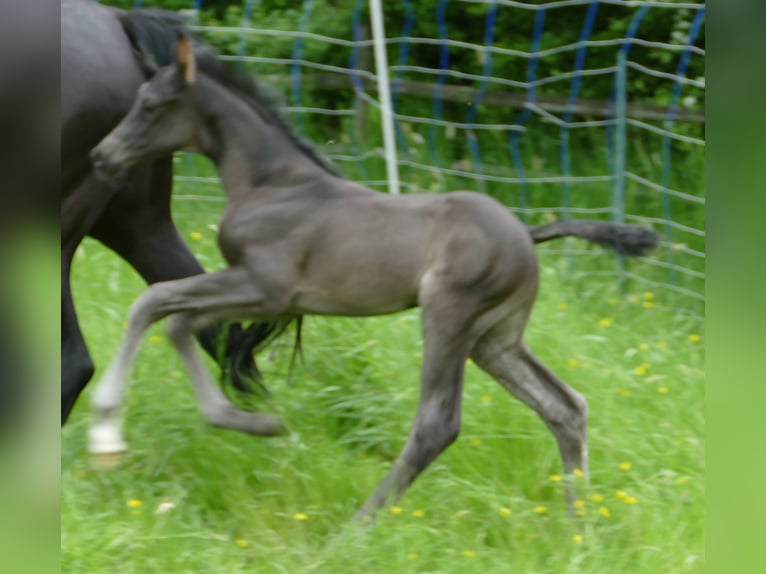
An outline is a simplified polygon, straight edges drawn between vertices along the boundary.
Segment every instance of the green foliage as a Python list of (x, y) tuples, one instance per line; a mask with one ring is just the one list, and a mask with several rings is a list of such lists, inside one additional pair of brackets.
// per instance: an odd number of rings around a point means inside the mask
[[(246, 26), (278, 30), (296, 30), (306, 7), (302, 2), (282, 0), (265, 0), (255, 3), (250, 20), (244, 22), (245, 0), (208, 0), (203, 3), (199, 19), (200, 24), (215, 26)], [(450, 49), (450, 68), (480, 75), (487, 54), (482, 50), (488, 4), (453, 1), (448, 3), (445, 10), (447, 34), (450, 39), (477, 44), (478, 50)], [(361, 24), (368, 28), (367, 2), (356, 0), (311, 0), (311, 14), (304, 31), (352, 41), (351, 15), (356, 8), (361, 9)], [(235, 54), (244, 47), (249, 55), (277, 58), (291, 58), (295, 40), (288, 36), (248, 37), (237, 32), (206, 34), (207, 39), (223, 53)], [(693, 15), (692, 10), (653, 8), (643, 17), (637, 36), (645, 41), (684, 44)], [(500, 7), (494, 29), (494, 47), (530, 52), (536, 11)], [(588, 4), (547, 10), (540, 49), (544, 50), (578, 42)], [(621, 6), (604, 4), (599, 6), (590, 39), (600, 41), (624, 38), (636, 9)], [(629, 78), (629, 92), (632, 99), (646, 103), (669, 104), (672, 84), (666, 80), (636, 73)], [(631, 59), (639, 64), (673, 74), (681, 52), (649, 46), (634, 45), (631, 49)], [(303, 49), (303, 59), (328, 65), (347, 67), (351, 51), (326, 42), (307, 39)], [(427, 2), (411, 2), (414, 17), (411, 37), (440, 38), (436, 11), (439, 3), (434, 0)], [(493, 58), (493, 76), (521, 80), (526, 78), (528, 59), (516, 56), (495, 54)], [(574, 67), (575, 51), (568, 51), (540, 59), (538, 77), (571, 71)], [(407, 16), (404, 2), (386, 2), (384, 13), (388, 36), (399, 36)], [(436, 45), (417, 45), (410, 48), (409, 65), (438, 68), (440, 47)], [(591, 46), (587, 51), (586, 67), (597, 69), (615, 66), (615, 46)], [(612, 80), (608, 75), (584, 80), (580, 97), (604, 99), (609, 92)], [(191, 0), (146, 0), (142, 5), (172, 10), (191, 9)], [(552, 95), (568, 95), (571, 88), (568, 79), (541, 87), (540, 92)], [(704, 77), (704, 59), (696, 55), (691, 60), (687, 76), (693, 78)], [(683, 94), (697, 98), (696, 109), (703, 109), (704, 90), (687, 86)], [(389, 61), (398, 62), (399, 43), (389, 44)], [(133, 0), (111, 0), (103, 2), (125, 8), (135, 5)], [(450, 78), (449, 82), (458, 85), (472, 85), (471, 81)], [(705, 43), (703, 30), (695, 45), (704, 48)]]

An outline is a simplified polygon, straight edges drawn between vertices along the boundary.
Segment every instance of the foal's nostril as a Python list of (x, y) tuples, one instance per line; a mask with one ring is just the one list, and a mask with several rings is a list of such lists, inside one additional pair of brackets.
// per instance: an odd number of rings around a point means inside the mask
[(91, 151), (90, 156), (91, 161), (95, 168), (98, 168), (104, 165), (104, 157), (102, 152), (97, 148)]
[(110, 181), (118, 177), (119, 171), (114, 165), (110, 164), (107, 153), (102, 150), (100, 147), (91, 150), (90, 157), (94, 173), (100, 178), (106, 181)]

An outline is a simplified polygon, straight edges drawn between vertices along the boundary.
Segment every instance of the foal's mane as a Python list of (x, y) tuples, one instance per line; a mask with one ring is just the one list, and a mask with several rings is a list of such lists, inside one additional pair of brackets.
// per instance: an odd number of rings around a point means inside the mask
[(198, 70), (207, 76), (238, 95), (247, 103), (266, 121), (277, 126), (290, 140), (295, 146), (321, 168), (332, 175), (340, 175), (339, 170), (311, 144), (296, 134), (288, 120), (283, 116), (281, 96), (272, 88), (264, 84), (251, 73), (243, 72), (235, 69), (218, 58), (210, 48), (198, 44), (194, 47)]
[(148, 78), (157, 68), (177, 63), (175, 45), (180, 34), (194, 39), (195, 55), (199, 71), (236, 93), (246, 102), (265, 120), (277, 126), (299, 150), (325, 171), (334, 175), (340, 175), (338, 168), (306, 141), (295, 133), (291, 125), (285, 118), (281, 110), (283, 106), (281, 100), (276, 91), (260, 82), (253, 74), (236, 70), (231, 66), (219, 59), (211, 48), (195, 37), (186, 26), (186, 18), (178, 13), (154, 9), (138, 10), (119, 12), (118, 17)]

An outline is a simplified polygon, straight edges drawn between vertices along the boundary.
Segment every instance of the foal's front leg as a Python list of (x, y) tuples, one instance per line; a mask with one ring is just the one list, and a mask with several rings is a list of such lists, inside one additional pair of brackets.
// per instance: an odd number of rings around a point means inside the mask
[(194, 340), (193, 318), (184, 313), (171, 316), (168, 321), (168, 334), (174, 346), (183, 360), (192, 382), (196, 394), (199, 407), (203, 415), (212, 425), (262, 436), (272, 436), (284, 434), (287, 429), (279, 416), (243, 411), (234, 407), (212, 378), (202, 359)]
[[(203, 312), (206, 316), (227, 315), (233, 310), (247, 311), (257, 316), (267, 313), (265, 297), (252, 282), (249, 274), (242, 268), (232, 268), (219, 272), (154, 284), (136, 301), (131, 309), (127, 331), (117, 355), (97, 386), (91, 398), (97, 421), (91, 427), (89, 435), (89, 450), (96, 455), (108, 455), (126, 450), (119, 423), (119, 418), (125, 386), (141, 340), (150, 326), (157, 321), (171, 314)], [(206, 415), (214, 415), (211, 423), (266, 436), (283, 433), (284, 426), (278, 417), (261, 413), (250, 413), (236, 409), (220, 391), (204, 368), (195, 345), (188, 342), (184, 323), (178, 323), (173, 331), (172, 339), (190, 371), (202, 412)]]

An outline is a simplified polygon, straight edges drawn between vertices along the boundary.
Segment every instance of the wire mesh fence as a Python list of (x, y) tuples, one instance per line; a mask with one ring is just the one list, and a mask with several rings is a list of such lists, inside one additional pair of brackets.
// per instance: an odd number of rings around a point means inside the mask
[[(391, 83), (391, 106), (396, 137), (396, 164), (403, 192), (439, 192), (468, 188), (494, 196), (527, 222), (538, 223), (557, 218), (599, 218), (651, 225), (663, 234), (662, 247), (651, 256), (629, 263), (572, 241), (544, 250), (562, 252), (573, 271), (612, 276), (639, 289), (660, 291), (698, 313), (704, 300), (704, 34), (704, 3), (649, 0), (572, 0), (524, 2), (505, 0), (404, 0), (384, 3), (386, 38), (375, 38), (371, 32), (368, 0), (307, 0), (291, 3), (263, 0), (224, 3), (195, 0), (186, 4), (194, 29), (217, 48), (222, 58), (254, 72), (285, 95), (286, 112), (293, 125), (352, 178), (380, 191), (389, 188), (377, 85), (378, 73), (386, 73)], [(206, 163), (187, 155), (178, 162), (179, 200), (223, 201), (215, 175)], [(376, 40), (385, 43), (389, 69), (376, 70), (372, 53)], [(164, 3), (134, 2), (137, 6)]]

